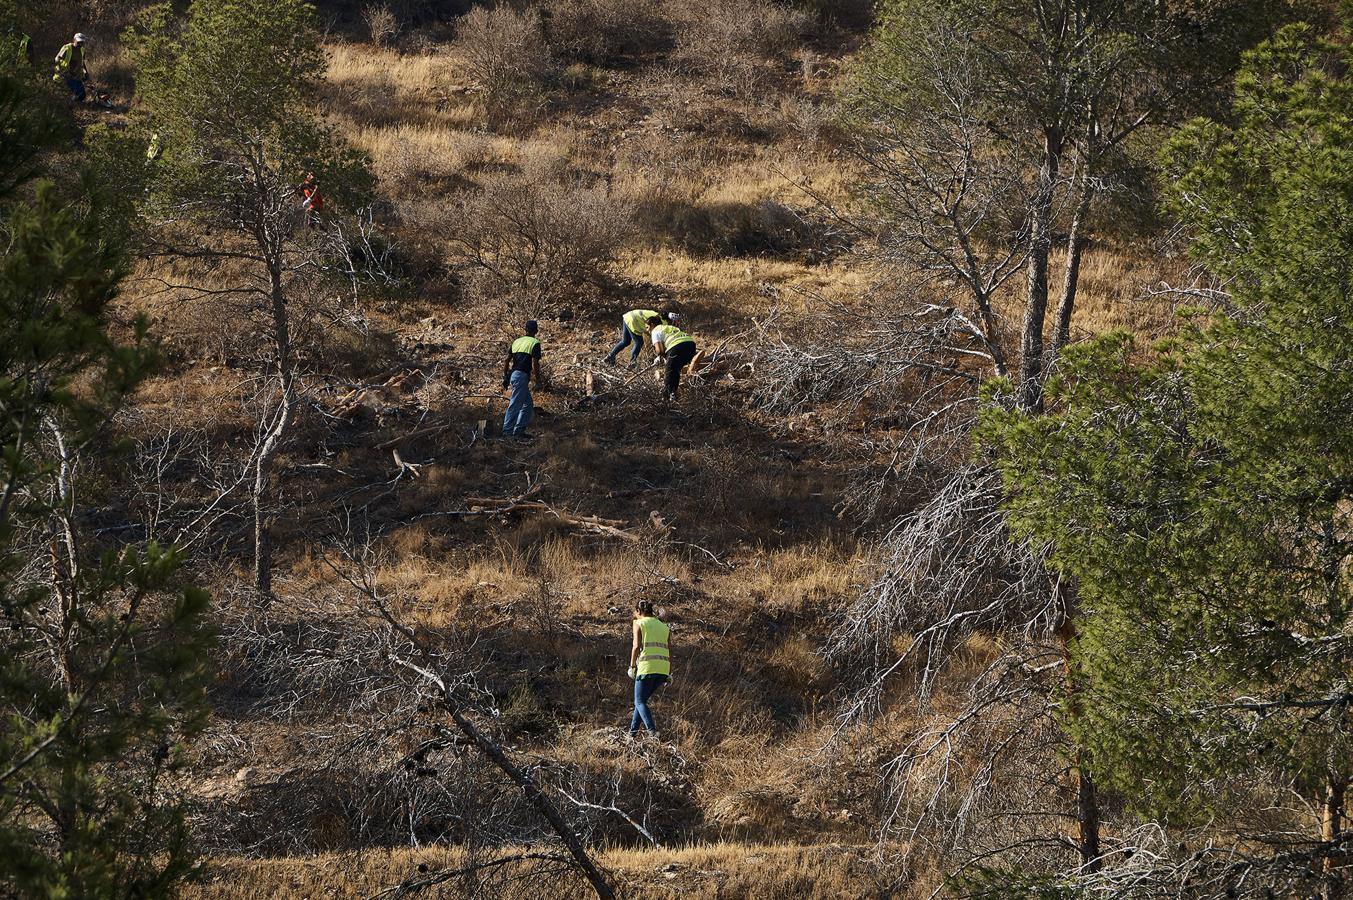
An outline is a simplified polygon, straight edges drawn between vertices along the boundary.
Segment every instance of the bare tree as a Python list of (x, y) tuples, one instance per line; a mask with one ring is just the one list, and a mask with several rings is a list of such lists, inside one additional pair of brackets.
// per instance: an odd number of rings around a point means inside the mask
[(254, 521), (254, 583), (258, 595), (271, 595), (273, 467), (294, 420), (301, 393), (296, 326), (298, 297), (322, 292), (325, 275), (350, 271), (353, 256), (343, 228), (329, 223), (323, 201), (351, 201), (366, 178), (361, 159), (310, 111), (324, 64), (310, 6), (292, 0), (276, 3), (257, 1), (233, 5), (197, 4), (181, 22), (165, 7), (147, 11), (129, 41), (141, 67), (140, 86), (156, 119), (156, 139), (164, 154), (153, 164), (143, 214), (149, 253), (197, 264), (193, 279), (177, 286), (200, 298), (239, 303), (262, 319), (267, 351), (261, 354), (260, 371), (271, 383), (271, 402), (259, 422), (250, 489)]

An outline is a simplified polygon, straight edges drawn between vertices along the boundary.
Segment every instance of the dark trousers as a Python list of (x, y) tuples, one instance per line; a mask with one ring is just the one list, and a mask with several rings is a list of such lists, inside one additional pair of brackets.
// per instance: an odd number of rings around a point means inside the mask
[(643, 728), (651, 733), (657, 730), (652, 713), (648, 706), (648, 702), (656, 690), (668, 681), (668, 675), (644, 675), (635, 679), (634, 698), (634, 710), (630, 727), (630, 735), (636, 734), (642, 724)]
[(78, 102), (84, 102), (86, 98), (86, 89), (83, 80), (68, 77), (65, 80), (66, 85), (70, 91), (74, 100)]
[(614, 361), (624, 348), (632, 343), (633, 347), (630, 359), (632, 364), (638, 359), (642, 351), (644, 342), (642, 337), (632, 332), (627, 325), (622, 324), (620, 339), (618, 343), (612, 348), (607, 357), (610, 361)]
[(665, 383), (664, 392), (671, 397), (675, 397), (679, 389), (681, 373), (684, 367), (688, 365), (694, 357), (698, 349), (694, 340), (679, 345), (668, 351), (666, 358)]

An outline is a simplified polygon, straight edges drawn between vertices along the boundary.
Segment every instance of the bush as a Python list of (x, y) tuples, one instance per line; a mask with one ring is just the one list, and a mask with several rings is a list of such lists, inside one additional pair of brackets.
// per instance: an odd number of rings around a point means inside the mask
[(477, 299), (503, 299), (513, 311), (540, 314), (600, 277), (627, 235), (633, 218), (630, 209), (603, 184), (584, 184), (569, 175), (560, 162), (530, 159), (519, 174), (493, 176), (484, 182), (482, 190), (463, 199), (446, 231), (450, 238), (453, 261), (466, 267), (467, 292)]
[(369, 37), (372, 43), (378, 46), (384, 47), (392, 45), (400, 30), (399, 20), (388, 4), (373, 4), (364, 7), (362, 17), (367, 29)]
[(676, 63), (682, 70), (707, 76), (721, 92), (737, 96), (748, 96), (764, 85), (766, 74), (765, 60), (786, 56), (811, 29), (813, 17), (805, 11), (777, 4), (769, 0), (714, 0), (710, 3), (684, 7), (678, 27)]
[(672, 25), (659, 0), (564, 0), (551, 11), (547, 38), (557, 54), (568, 60), (600, 65), (614, 65), (627, 57), (655, 52), (667, 44), (671, 37)]
[(819, 229), (786, 206), (767, 197), (751, 202), (703, 202), (677, 196), (659, 194), (640, 203), (637, 218), (643, 230), (654, 237), (677, 244), (688, 252), (701, 255), (742, 257), (762, 255), (788, 257), (813, 246), (813, 241), (825, 238)]
[(536, 110), (543, 106), (556, 71), (547, 48), (539, 16), (533, 9), (518, 11), (506, 5), (491, 8), (477, 7), (462, 19), (457, 34), (456, 47), (466, 60), (467, 70), (481, 90), (487, 114), (491, 121), (500, 121), (510, 116)]

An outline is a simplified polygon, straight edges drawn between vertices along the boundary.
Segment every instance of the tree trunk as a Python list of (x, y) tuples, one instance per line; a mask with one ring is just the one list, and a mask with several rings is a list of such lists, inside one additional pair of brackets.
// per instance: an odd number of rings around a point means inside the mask
[(1067, 241), (1067, 260), (1060, 303), (1057, 310), (1052, 347), (1048, 355), (1049, 361), (1054, 361), (1069, 341), (1070, 327), (1074, 311), (1082, 258), (1086, 242), (1082, 232), (1092, 204), (1093, 192), (1090, 183), (1088, 169), (1078, 178), (1078, 196)]
[(1020, 394), (1022, 407), (1029, 410), (1041, 409), (1044, 366), (1043, 331), (1047, 313), (1053, 201), (1060, 169), (1061, 138), (1049, 132), (1045, 137), (1045, 149), (1030, 221), (1030, 251), (1027, 264), (1027, 290), (1021, 347)]
[(271, 307), (274, 343), (277, 358), (280, 399), (274, 418), (264, 434), (256, 455), (254, 481), (251, 496), (254, 514), (254, 584), (257, 595), (262, 598), (272, 598), (271, 570), (272, 566), (271, 513), (269, 507), (272, 493), (271, 472), (273, 462), (288, 429), (294, 404), (294, 374), (289, 333), (289, 320), (279, 264), (270, 266)]
[(1327, 778), (1321, 810), (1321, 839), (1326, 851), (1321, 864), (1323, 878), (1321, 900), (1337, 900), (1345, 896), (1340, 875), (1336, 869), (1341, 855), (1335, 848), (1343, 836), (1344, 810), (1349, 779), (1333, 766)]
[(1078, 748), (1076, 755), (1075, 775), (1077, 792), (1077, 823), (1078, 829), (1077, 842), (1081, 864), (1081, 872), (1087, 874), (1099, 871), (1103, 865), (1100, 859), (1100, 827), (1097, 792), (1092, 776), (1081, 764), (1081, 753)]
[[(1097, 791), (1092, 775), (1085, 766), (1081, 747), (1075, 746), (1072, 753), (1073, 765), (1071, 774), (1076, 794), (1076, 844), (1080, 861), (1080, 871), (1085, 874), (1096, 872), (1102, 868), (1100, 834), (1100, 822)], [(1067, 699), (1067, 713), (1074, 720), (1080, 713), (1080, 700), (1072, 679), (1070, 646), (1076, 634), (1076, 626), (1065, 601), (1065, 586), (1059, 582), (1056, 590), (1063, 598), (1064, 617), (1057, 630), (1062, 647)]]

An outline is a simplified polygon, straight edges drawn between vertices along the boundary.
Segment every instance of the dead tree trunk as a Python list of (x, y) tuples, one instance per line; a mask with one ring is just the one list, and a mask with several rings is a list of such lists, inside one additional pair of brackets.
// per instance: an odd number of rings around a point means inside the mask
[(251, 498), (254, 512), (254, 588), (260, 598), (272, 597), (272, 550), (271, 529), (272, 465), (288, 430), (294, 405), (294, 370), (288, 315), (280, 262), (269, 266), (271, 297), (270, 310), (272, 319), (274, 346), (277, 358), (279, 402), (271, 423), (264, 432), (256, 454)]
[(613, 900), (615, 893), (588, 853), (580, 838), (564, 819), (555, 806), (536, 784), (530, 774), (516, 765), (497, 744), (475, 726), (460, 710), (448, 687), (439, 681), (440, 699), (457, 726), (475, 746), (519, 788), (528, 801), (547, 821), (566, 847), (575, 863), (592, 886), (598, 898), (602, 900)]
[(1074, 768), (1077, 792), (1077, 824), (1078, 828), (1077, 841), (1082, 873), (1093, 873), (1099, 871), (1102, 865), (1100, 857), (1100, 826), (1097, 791), (1092, 775), (1083, 767), (1081, 750), (1077, 749)]
[[(432, 653), (418, 638), (412, 629), (398, 620), (390, 611), (370, 578), (370, 574), (364, 563), (361, 579), (337, 569), (342, 577), (366, 596), (381, 619), (395, 632), (407, 640), (412, 651), (418, 655), (421, 664), (412, 662), (393, 652), (386, 653), (390, 662), (414, 673), (436, 688), (438, 700), (460, 730), (481, 753), (519, 788), (528, 802), (538, 811), (565, 846), (574, 863), (591, 885), (597, 897), (603, 900), (615, 900), (615, 892), (600, 869), (592, 859), (581, 839), (537, 784), (529, 772), (516, 765), (497, 743), (474, 724), (448, 682), (436, 670), (437, 664)], [(358, 560), (358, 556), (350, 555), (350, 559)]]
[[(582, 841), (528, 772), (516, 765), (495, 741), (478, 728), (465, 714), (446, 681), (425, 665), (420, 666), (396, 657), (393, 662), (417, 673), (437, 688), (438, 698), (457, 726), (473, 745), (519, 788), (527, 800), (546, 820), (565, 846), (573, 860), (600, 900), (613, 900), (615, 892), (590, 856)], [(410, 640), (414, 640), (412, 631), (396, 621), (382, 603), (376, 601), (378, 611), (392, 627)]]

